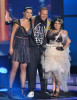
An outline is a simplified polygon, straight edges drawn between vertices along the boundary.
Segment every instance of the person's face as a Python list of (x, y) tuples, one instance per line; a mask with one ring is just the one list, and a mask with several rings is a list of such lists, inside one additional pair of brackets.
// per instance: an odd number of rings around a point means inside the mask
[(55, 21), (54, 26), (55, 29), (60, 30), (61, 26), (61, 23), (59, 21)]
[(48, 17), (48, 10), (41, 10), (41, 12), (39, 12), (39, 14), (42, 20), (45, 21)]
[(27, 9), (24, 13), (23, 11), (24, 17), (24, 18), (29, 19), (32, 17), (32, 10), (31, 9)]

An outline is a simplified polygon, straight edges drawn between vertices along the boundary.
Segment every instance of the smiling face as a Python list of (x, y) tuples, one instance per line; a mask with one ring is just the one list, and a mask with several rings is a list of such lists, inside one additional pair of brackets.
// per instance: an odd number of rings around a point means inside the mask
[(23, 12), (24, 16), (24, 18), (29, 19), (32, 17), (32, 9), (25, 9), (27, 10)]
[(41, 10), (39, 13), (40, 16), (43, 21), (45, 21), (48, 17), (48, 10)]
[(61, 28), (61, 23), (59, 21), (55, 21), (54, 23), (54, 27), (56, 30), (60, 30)]

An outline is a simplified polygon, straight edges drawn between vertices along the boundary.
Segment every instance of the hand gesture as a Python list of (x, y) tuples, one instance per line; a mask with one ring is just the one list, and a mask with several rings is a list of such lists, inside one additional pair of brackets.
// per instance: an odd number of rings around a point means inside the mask
[(12, 21), (11, 16), (10, 18), (9, 13), (6, 9), (5, 16), (5, 21), (7, 22), (8, 21)]

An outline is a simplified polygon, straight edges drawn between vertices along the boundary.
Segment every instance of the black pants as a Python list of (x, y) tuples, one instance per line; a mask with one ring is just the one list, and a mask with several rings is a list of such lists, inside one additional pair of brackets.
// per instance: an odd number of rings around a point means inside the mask
[(36, 81), (37, 67), (38, 69), (40, 78), (41, 88), (42, 91), (46, 91), (47, 87), (47, 80), (43, 79), (43, 72), (42, 67), (40, 63), (42, 51), (42, 49), (39, 45), (38, 47), (31, 47), (31, 54), (30, 52), (31, 56), (31, 61), (29, 66), (28, 67), (28, 86), (30, 90), (30, 91), (34, 91), (36, 87)]

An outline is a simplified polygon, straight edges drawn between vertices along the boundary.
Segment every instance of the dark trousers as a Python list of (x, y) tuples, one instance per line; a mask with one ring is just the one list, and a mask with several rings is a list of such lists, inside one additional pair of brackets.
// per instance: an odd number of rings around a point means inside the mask
[(40, 63), (41, 58), (41, 54), (42, 54), (40, 50), (42, 50), (41, 47), (37, 46), (39, 47), (31, 47), (31, 53), (30, 51), (31, 57), (31, 61), (29, 66), (28, 67), (28, 86), (30, 91), (34, 91), (36, 87), (36, 81), (37, 67), (38, 69), (40, 78), (41, 88), (41, 89), (43, 92), (46, 91), (47, 87), (47, 80), (43, 79), (43, 72), (42, 67)]

